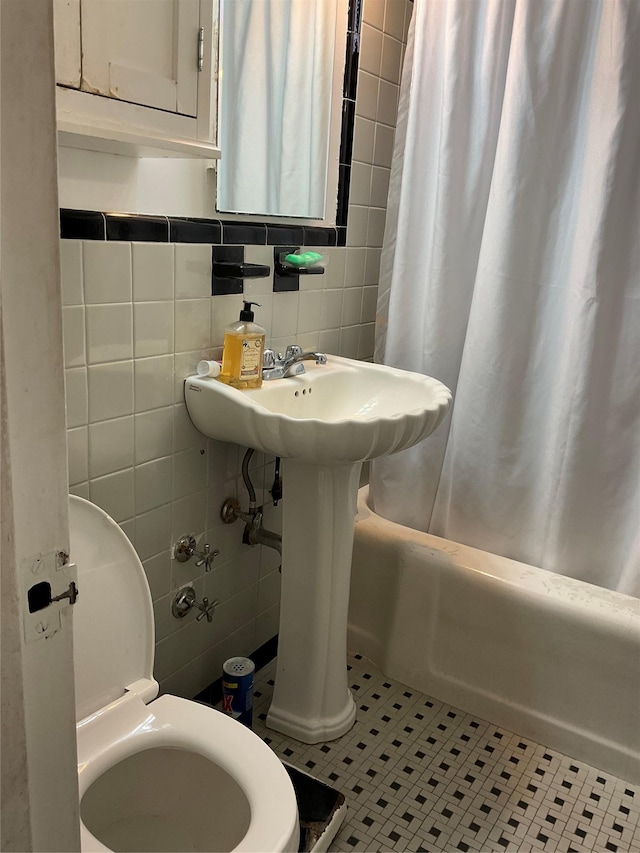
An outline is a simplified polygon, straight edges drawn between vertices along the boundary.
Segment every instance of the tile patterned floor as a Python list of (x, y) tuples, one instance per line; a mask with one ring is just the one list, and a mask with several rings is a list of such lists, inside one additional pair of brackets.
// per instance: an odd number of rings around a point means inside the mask
[(358, 708), (358, 721), (350, 732), (334, 742), (309, 746), (267, 729), (264, 722), (271, 698), (275, 661), (256, 674), (253, 727), (284, 760), (342, 791), (347, 798), (348, 816), (330, 849), (336, 851), (469, 851), (581, 853), (640, 853), (640, 788), (436, 700), (385, 677), (371, 662), (358, 655), (349, 655), (350, 682)]

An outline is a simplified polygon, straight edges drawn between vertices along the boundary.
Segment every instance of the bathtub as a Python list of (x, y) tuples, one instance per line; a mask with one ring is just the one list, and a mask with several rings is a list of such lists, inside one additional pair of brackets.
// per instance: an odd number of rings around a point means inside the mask
[(407, 528), (376, 515), (368, 505), (368, 487), (359, 492), (353, 559), (349, 619), (349, 647), (371, 659), (388, 676), (461, 709), (633, 783), (640, 784), (640, 600)]

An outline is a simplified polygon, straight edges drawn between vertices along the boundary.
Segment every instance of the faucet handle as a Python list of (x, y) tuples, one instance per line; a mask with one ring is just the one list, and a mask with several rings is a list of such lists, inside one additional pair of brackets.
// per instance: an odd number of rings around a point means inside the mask
[(196, 618), (196, 621), (200, 621), (205, 617), (210, 624), (213, 618), (213, 612), (220, 602), (216, 599), (210, 603), (207, 597), (203, 597), (202, 604), (194, 603), (201, 611)]
[(300, 355), (303, 351), (302, 347), (296, 344), (291, 344), (287, 346), (284, 358), (286, 360), (293, 357)]
[(276, 362), (275, 354), (273, 350), (269, 349), (265, 349), (263, 353), (263, 369), (270, 369), (274, 367)]
[(195, 551), (194, 553), (201, 558), (196, 561), (195, 566), (199, 568), (204, 565), (206, 572), (211, 571), (214, 558), (220, 554), (220, 550), (216, 549), (211, 550), (210, 545), (206, 543), (202, 552)]

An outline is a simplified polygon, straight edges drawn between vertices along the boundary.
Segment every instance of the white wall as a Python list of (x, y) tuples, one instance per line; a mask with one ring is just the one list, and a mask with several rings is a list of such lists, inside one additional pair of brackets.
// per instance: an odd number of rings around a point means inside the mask
[(61, 147), (59, 151), (59, 184), (60, 206), (66, 208), (89, 209), (105, 211), (215, 218), (215, 175), (212, 161), (172, 159), (141, 159), (111, 154)]

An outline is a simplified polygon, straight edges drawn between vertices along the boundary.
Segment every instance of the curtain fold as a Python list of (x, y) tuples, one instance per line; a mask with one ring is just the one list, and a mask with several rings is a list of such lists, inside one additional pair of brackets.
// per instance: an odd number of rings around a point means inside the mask
[(631, 0), (416, 0), (404, 70), (379, 293), (376, 360), (435, 376), (455, 392), (452, 413), (435, 434), (417, 447), (373, 464), (371, 491), (377, 512), (410, 526), (609, 588), (640, 596), (640, 150), (640, 4)]

